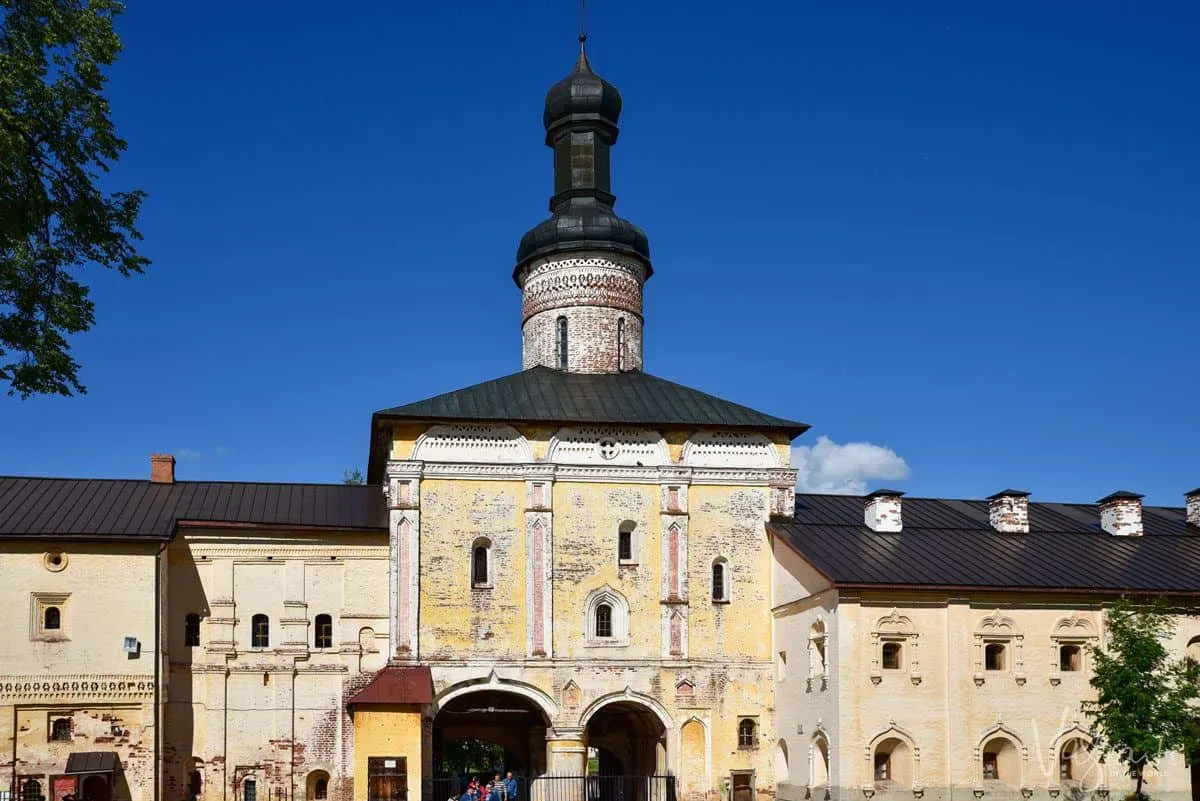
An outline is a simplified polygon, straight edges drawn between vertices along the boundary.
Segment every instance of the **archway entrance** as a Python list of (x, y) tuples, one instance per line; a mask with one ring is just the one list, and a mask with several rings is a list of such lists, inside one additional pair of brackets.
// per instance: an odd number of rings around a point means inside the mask
[(490, 687), (471, 691), (453, 698), (440, 706), (433, 723), (433, 772), (443, 799), (472, 777), (489, 780), (498, 772), (512, 771), (515, 777), (529, 778), (545, 772), (547, 718), (537, 704), (521, 695)]
[(666, 729), (658, 716), (647, 707), (635, 701), (617, 701), (599, 708), (588, 720), (585, 736), (589, 751), (589, 771), (602, 775), (623, 775), (640, 776), (663, 775), (667, 772)]

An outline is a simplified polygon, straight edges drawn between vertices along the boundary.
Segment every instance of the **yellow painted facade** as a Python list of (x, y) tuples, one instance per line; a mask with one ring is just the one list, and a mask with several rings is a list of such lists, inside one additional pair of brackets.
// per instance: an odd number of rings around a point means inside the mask
[[(386, 762), (385, 767), (399, 770), (401, 759), (404, 773), (403, 785), (406, 790), (418, 795), (422, 777), (421, 755), (422, 710), (419, 706), (399, 705), (378, 706), (374, 705), (360, 705), (355, 707), (353, 714), (354, 732), (354, 781), (356, 788), (368, 788), (368, 763), (373, 758)], [(355, 797), (367, 798), (367, 794), (361, 791)]]

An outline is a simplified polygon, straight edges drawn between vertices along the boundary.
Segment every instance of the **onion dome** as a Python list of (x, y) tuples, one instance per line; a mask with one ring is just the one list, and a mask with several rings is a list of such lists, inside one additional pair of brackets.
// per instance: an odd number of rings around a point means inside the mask
[(585, 49), (586, 36), (581, 33), (579, 56), (572, 72), (551, 87), (546, 96), (543, 123), (546, 130), (546, 145), (554, 150), (554, 194), (550, 200), (551, 216), (524, 234), (518, 249), (514, 277), (516, 281), (523, 267), (533, 259), (573, 251), (609, 251), (639, 258), (650, 273), (648, 237), (640, 227), (616, 215), (613, 209), (616, 198), (611, 192), (610, 147), (616, 142), (622, 101), (617, 88), (597, 75), (591, 68)]

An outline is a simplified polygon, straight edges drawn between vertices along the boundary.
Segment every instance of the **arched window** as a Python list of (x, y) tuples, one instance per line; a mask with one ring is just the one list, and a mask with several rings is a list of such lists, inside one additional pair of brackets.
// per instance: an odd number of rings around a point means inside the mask
[(814, 734), (812, 749), (811, 785), (815, 787), (824, 786), (829, 783), (829, 755), (827, 742), (823, 734)]
[(333, 645), (333, 626), (332, 617), (328, 614), (319, 614), (315, 617), (314, 634), (314, 648), (331, 648)]
[(982, 748), (981, 763), (982, 778), (987, 781), (997, 781), (1016, 787), (1020, 782), (1020, 755), (1016, 746), (1009, 738), (1002, 736), (998, 736), (988, 741)]
[(186, 647), (195, 647), (200, 645), (200, 616), (195, 613), (190, 613), (186, 615), (184, 633)]
[(618, 536), (618, 561), (622, 564), (636, 564), (634, 541), (636, 525), (633, 521), (624, 521), (619, 525)]
[(195, 770), (190, 773), (188, 787), (189, 796), (198, 797), (202, 794), (202, 776), (199, 770)]
[(53, 606), (45, 607), (43, 626), (44, 630), (60, 630), (61, 626), (61, 611), (59, 607)]
[(21, 795), (22, 801), (41, 801), (43, 797), (41, 783), (33, 779), (26, 779), (22, 785), (21, 790)]
[(307, 788), (307, 798), (311, 801), (325, 801), (328, 797), (328, 789), (329, 777), (328, 773), (322, 770), (317, 770), (309, 774), (306, 782)]
[(887, 737), (876, 745), (873, 754), (873, 778), (875, 782), (893, 782), (903, 785), (909, 784), (912, 780), (912, 753), (907, 742), (899, 737)]
[(559, 369), (566, 370), (568, 366), (568, 322), (566, 316), (559, 316), (556, 322), (556, 340), (557, 344), (556, 351), (557, 361)]
[(611, 638), (613, 635), (613, 611), (612, 606), (607, 603), (599, 603), (595, 609), (595, 624), (594, 628), (595, 636), (599, 638)]
[(1092, 752), (1089, 743), (1083, 737), (1073, 737), (1063, 742), (1059, 752), (1059, 778), (1062, 783), (1069, 783), (1083, 789), (1093, 789), (1102, 783), (1102, 775), (1100, 767)]
[(755, 720), (751, 718), (744, 718), (738, 722), (738, 747), (742, 749), (753, 748), (757, 745), (757, 728)]
[[(251, 647), (256, 648), (265, 648), (269, 647), (269, 620), (266, 614), (256, 614), (252, 616), (251, 627)], [(248, 782), (252, 782), (252, 779), (247, 779)]]
[(712, 563), (712, 584), (711, 589), (712, 601), (715, 603), (724, 603), (730, 601), (727, 570), (727, 564), (724, 559), (719, 558)]
[(817, 620), (810, 626), (809, 645), (809, 675), (808, 682), (810, 691), (814, 686), (815, 682), (817, 687), (826, 676), (826, 634), (825, 623), (821, 620)]
[(242, 781), (242, 801), (257, 801), (256, 783), (256, 779), (252, 777), (248, 777)]
[(70, 718), (62, 717), (53, 719), (51, 725), (50, 739), (53, 741), (72, 741), (72, 721)]
[(625, 351), (626, 347), (625, 340), (625, 317), (620, 317), (617, 322), (617, 351), (618, 371), (625, 370)]
[(471, 557), (471, 585), (475, 588), (488, 588), (492, 586), (491, 579), (491, 541), (485, 538), (477, 538), (472, 546)]

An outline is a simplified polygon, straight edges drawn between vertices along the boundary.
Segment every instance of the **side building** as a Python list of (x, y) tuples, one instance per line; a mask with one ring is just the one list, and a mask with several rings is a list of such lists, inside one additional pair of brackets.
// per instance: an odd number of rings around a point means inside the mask
[[(769, 524), (775, 554), (774, 639), (781, 668), (776, 687), (778, 740), (775, 763), (779, 798), (1063, 799), (1124, 797), (1134, 786), (1119, 763), (1099, 760), (1082, 702), (1093, 699), (1091, 647), (1106, 642), (1104, 610), (1118, 597), (1163, 598), (1180, 611), (1169, 648), (1173, 656), (1200, 659), (1200, 503), (1200, 490), (1186, 495), (1186, 507), (1143, 507), (1140, 495), (1119, 491), (1094, 504), (1030, 503), (1028, 493), (1006, 489), (987, 500), (903, 499), (900, 493), (882, 490), (865, 497), (800, 495), (794, 519)], [(1186, 801), (1200, 793), (1197, 755), (1172, 753), (1146, 774), (1145, 792), (1159, 801)]]

